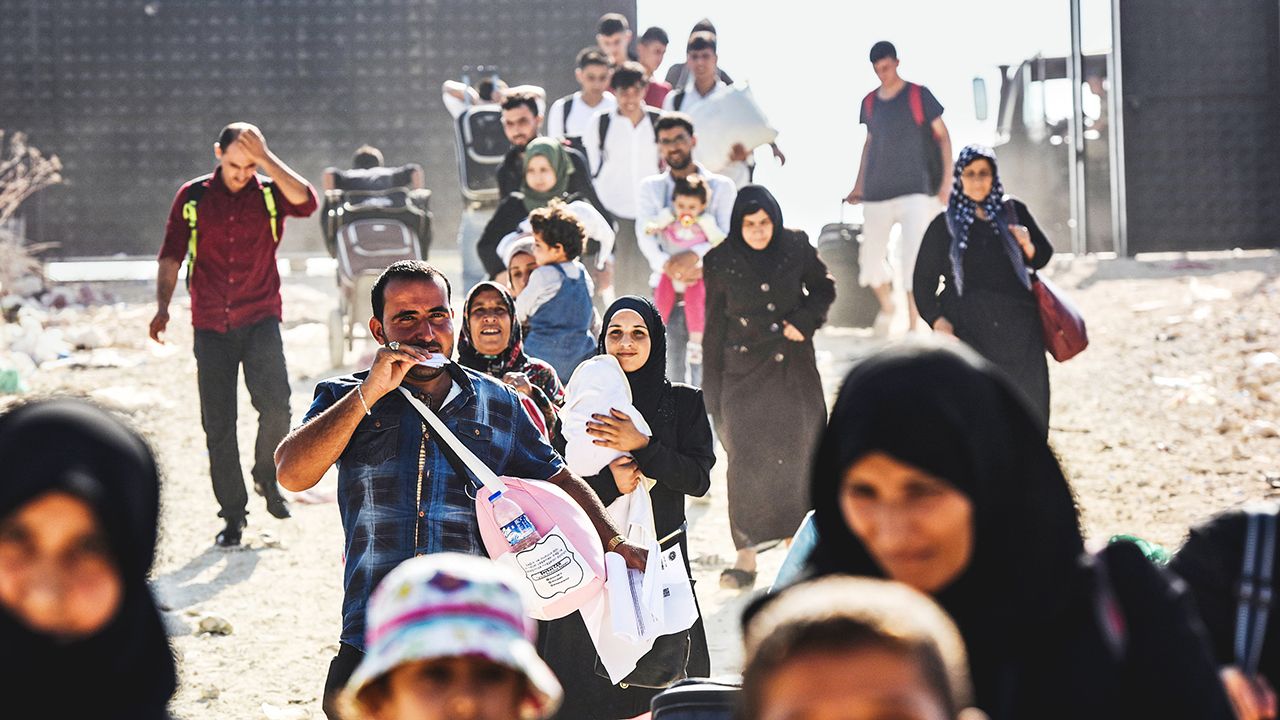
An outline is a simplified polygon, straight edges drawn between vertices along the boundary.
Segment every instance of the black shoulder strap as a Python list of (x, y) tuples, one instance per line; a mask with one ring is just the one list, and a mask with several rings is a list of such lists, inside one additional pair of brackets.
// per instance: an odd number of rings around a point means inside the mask
[(568, 120), (574, 104), (574, 95), (570, 94), (563, 98), (564, 102), (562, 106), (562, 128), (565, 134), (568, 134)]
[(1109, 546), (1093, 556), (1093, 565), (1095, 572), (1094, 608), (1096, 621), (1104, 642), (1115, 663), (1122, 663), (1127, 656), (1128, 642), (1128, 624), (1123, 608), (1116, 595), (1110, 577), (1111, 573), (1108, 564), (1108, 555), (1114, 546)]
[(1247, 526), (1239, 591), (1238, 609), (1234, 645), (1235, 662), (1245, 674), (1251, 676), (1257, 673), (1272, 597), (1277, 524), (1276, 513), (1272, 511), (1248, 511)]
[(661, 115), (661, 111), (654, 109), (647, 109), (646, 112), (650, 120), (654, 135), (655, 143), (657, 142), (658, 138), (657, 124)]
[(678, 111), (680, 110), (684, 100), (686, 91), (683, 87), (677, 90), (676, 90), (673, 96), (673, 110)]
[(598, 135), (599, 133), (598, 146), (600, 158), (599, 164), (592, 175), (593, 179), (598, 176), (603, 166), (606, 154), (605, 149), (607, 133), (610, 126), (612, 113), (602, 113), (599, 118)]
[(199, 178), (188, 185), (185, 196), (184, 203), (190, 202), (199, 203), (207, 187), (206, 182), (211, 176)]

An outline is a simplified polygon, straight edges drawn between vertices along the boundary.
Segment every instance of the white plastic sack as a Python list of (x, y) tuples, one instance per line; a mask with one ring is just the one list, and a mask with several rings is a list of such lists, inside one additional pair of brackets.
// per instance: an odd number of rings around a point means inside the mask
[(645, 483), (641, 483), (636, 490), (615, 500), (608, 509), (615, 522), (625, 529), (629, 540), (649, 549), (649, 561), (645, 572), (628, 569), (623, 558), (617, 553), (606, 553), (606, 589), (582, 607), (582, 615), (599, 657), (614, 684), (619, 683), (634, 670), (638, 662), (651, 648), (658, 637), (689, 629), (697, 619), (698, 615), (693, 589), (685, 570), (683, 555), (678, 544), (663, 552), (657, 544), (651, 499)]
[(740, 143), (750, 150), (773, 142), (778, 134), (754, 99), (749, 86), (745, 83), (736, 83), (720, 90), (711, 98), (694, 106), (689, 113), (693, 120), (698, 143), (696, 153), (697, 159), (713, 172), (722, 172), (730, 163), (729, 156), (733, 146)]
[(595, 438), (587, 433), (587, 423), (592, 421), (592, 414), (607, 415), (613, 408), (630, 416), (639, 433), (652, 437), (652, 432), (644, 418), (632, 404), (630, 386), (623, 370), (613, 356), (605, 354), (593, 357), (578, 365), (565, 388), (565, 402), (560, 414), (563, 433), (566, 439), (565, 461), (571, 471), (582, 477), (592, 476), (602, 471), (609, 463), (627, 454), (594, 444)]

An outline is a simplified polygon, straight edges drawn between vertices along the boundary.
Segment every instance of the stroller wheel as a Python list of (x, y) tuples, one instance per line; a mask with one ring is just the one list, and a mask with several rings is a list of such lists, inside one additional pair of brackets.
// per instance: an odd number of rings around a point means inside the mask
[(347, 342), (346, 333), (346, 324), (342, 313), (339, 309), (335, 309), (330, 312), (329, 323), (329, 347), (332, 366), (336, 368), (342, 366)]

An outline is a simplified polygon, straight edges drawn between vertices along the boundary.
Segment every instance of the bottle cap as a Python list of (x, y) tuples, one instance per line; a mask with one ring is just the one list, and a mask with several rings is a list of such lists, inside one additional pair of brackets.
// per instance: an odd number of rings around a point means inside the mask
[(489, 496), (488, 499), (489, 502), (492, 502), (503, 495), (502, 491), (496, 491)]

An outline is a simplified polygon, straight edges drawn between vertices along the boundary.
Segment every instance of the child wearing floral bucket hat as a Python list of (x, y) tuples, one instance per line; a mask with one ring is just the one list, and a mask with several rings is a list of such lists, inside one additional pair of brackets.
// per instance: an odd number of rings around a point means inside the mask
[(534, 644), (537, 626), (528, 616), (510, 571), (485, 558), (444, 552), (405, 560), (384, 578), (370, 599), (366, 637), (367, 654), (352, 676), (344, 692), (345, 717), (373, 720), (432, 720), (450, 718), (473, 718), (477, 720), (530, 720), (549, 716), (559, 705), (562, 689), (551, 670), (538, 656)]

